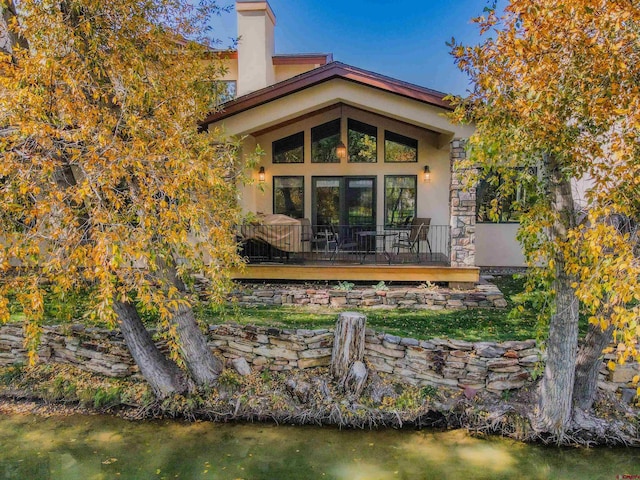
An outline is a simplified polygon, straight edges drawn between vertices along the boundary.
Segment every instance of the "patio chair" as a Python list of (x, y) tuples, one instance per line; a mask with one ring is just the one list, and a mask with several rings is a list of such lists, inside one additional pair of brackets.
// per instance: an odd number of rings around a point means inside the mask
[(337, 242), (334, 234), (329, 226), (312, 225), (311, 250), (318, 253), (324, 252), (329, 254), (335, 250)]
[(339, 233), (334, 225), (330, 225), (330, 232), (335, 240), (335, 247), (331, 255), (330, 260), (333, 261), (335, 260), (340, 252), (354, 253), (358, 250), (359, 244), (355, 241), (353, 239), (349, 239), (346, 234), (346, 228), (341, 229), (343, 233)]
[(396, 242), (392, 245), (392, 249), (396, 249), (396, 254), (399, 255), (401, 249), (406, 249), (415, 254), (418, 262), (420, 259), (420, 242), (426, 240), (430, 255), (432, 251), (428, 236), (431, 218), (426, 218), (414, 217), (411, 223), (411, 227), (409, 231), (401, 232)]

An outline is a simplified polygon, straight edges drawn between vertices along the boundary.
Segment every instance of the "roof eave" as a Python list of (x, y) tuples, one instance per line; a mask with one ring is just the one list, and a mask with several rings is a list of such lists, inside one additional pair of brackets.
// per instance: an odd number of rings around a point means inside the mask
[(232, 100), (222, 105), (220, 110), (209, 115), (199, 124), (203, 127), (242, 112), (276, 100), (289, 95), (334, 79), (341, 79), (384, 91), (450, 111), (454, 110), (449, 101), (445, 100), (446, 94), (421, 87), (360, 69), (338, 62), (333, 62), (292, 78)]

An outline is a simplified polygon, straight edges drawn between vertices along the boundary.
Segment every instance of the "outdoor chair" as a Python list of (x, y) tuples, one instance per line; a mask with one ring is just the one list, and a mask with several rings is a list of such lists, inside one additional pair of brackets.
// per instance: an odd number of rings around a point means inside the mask
[(330, 260), (334, 261), (337, 257), (340, 252), (355, 253), (358, 249), (359, 244), (355, 241), (353, 239), (349, 239), (346, 234), (346, 228), (342, 228), (342, 233), (339, 233), (334, 225), (330, 225), (330, 232), (335, 240), (335, 247), (331, 255)]
[(396, 242), (392, 245), (392, 249), (396, 249), (396, 254), (400, 255), (400, 249), (404, 249), (416, 254), (417, 261), (420, 261), (420, 242), (426, 240), (430, 255), (432, 252), (428, 236), (431, 219), (427, 218), (413, 217), (409, 231), (401, 232)]
[(323, 252), (330, 253), (334, 251), (337, 245), (337, 242), (334, 234), (329, 226), (322, 226), (314, 225), (312, 228), (312, 233), (311, 246), (313, 251), (317, 253)]

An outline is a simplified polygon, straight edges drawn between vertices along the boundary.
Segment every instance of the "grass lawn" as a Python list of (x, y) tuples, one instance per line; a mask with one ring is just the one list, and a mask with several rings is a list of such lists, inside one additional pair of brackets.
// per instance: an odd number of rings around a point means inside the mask
[[(367, 315), (369, 326), (374, 329), (403, 337), (410, 337), (418, 339), (441, 338), (452, 338), (470, 341), (498, 341), (536, 338), (538, 327), (534, 312), (522, 302), (524, 280), (510, 276), (495, 277), (495, 282), (504, 294), (508, 304), (507, 309), (481, 309), (432, 311), (403, 309), (390, 310), (358, 309)], [(232, 323), (274, 327), (289, 329), (313, 329), (333, 327), (339, 310), (328, 308), (316, 308), (287, 306), (259, 307), (240, 307), (226, 306), (214, 308), (205, 307), (197, 309), (197, 314), (202, 321), (211, 324)], [(47, 324), (66, 323), (80, 318), (87, 310), (89, 304), (87, 295), (73, 295), (61, 301), (47, 300), (45, 311)], [(523, 303), (525, 310), (517, 318), (509, 313), (517, 302)], [(12, 314), (11, 322), (21, 322), (25, 317), (17, 311)], [(144, 317), (151, 324), (155, 323), (155, 318), (151, 313)], [(586, 320), (581, 322), (581, 334), (586, 330)]]
[[(367, 315), (368, 325), (373, 329), (404, 337), (427, 339), (436, 337), (462, 339), (469, 341), (491, 341), (520, 340), (536, 338), (537, 321), (533, 312), (525, 312), (516, 319), (509, 314), (524, 286), (524, 280), (508, 276), (496, 277), (495, 282), (504, 294), (509, 306), (504, 310), (491, 309), (447, 310), (438, 311), (401, 309), (391, 310), (357, 309)], [(200, 311), (200, 317), (208, 323), (234, 323), (295, 329), (299, 328), (310, 329), (333, 327), (338, 314), (337, 310), (328, 308), (311, 310), (307, 307), (281, 306), (268, 307), (224, 307), (220, 309)]]

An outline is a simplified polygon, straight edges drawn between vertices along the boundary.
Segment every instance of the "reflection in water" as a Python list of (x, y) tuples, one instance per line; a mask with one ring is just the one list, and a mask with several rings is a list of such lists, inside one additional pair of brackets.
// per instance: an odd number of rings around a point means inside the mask
[(640, 474), (638, 451), (622, 449), (562, 449), (534, 447), (496, 438), (483, 440), (470, 437), (461, 431), (443, 432), (415, 431), (341, 431), (331, 428), (274, 426), (258, 424), (243, 425), (202, 423), (188, 424), (177, 422), (129, 422), (110, 417), (80, 416), (44, 419), (30, 416), (0, 416), (0, 479), (98, 480), (119, 478), (124, 479), (316, 479), (357, 480), (418, 479), (612, 479), (625, 474)]

